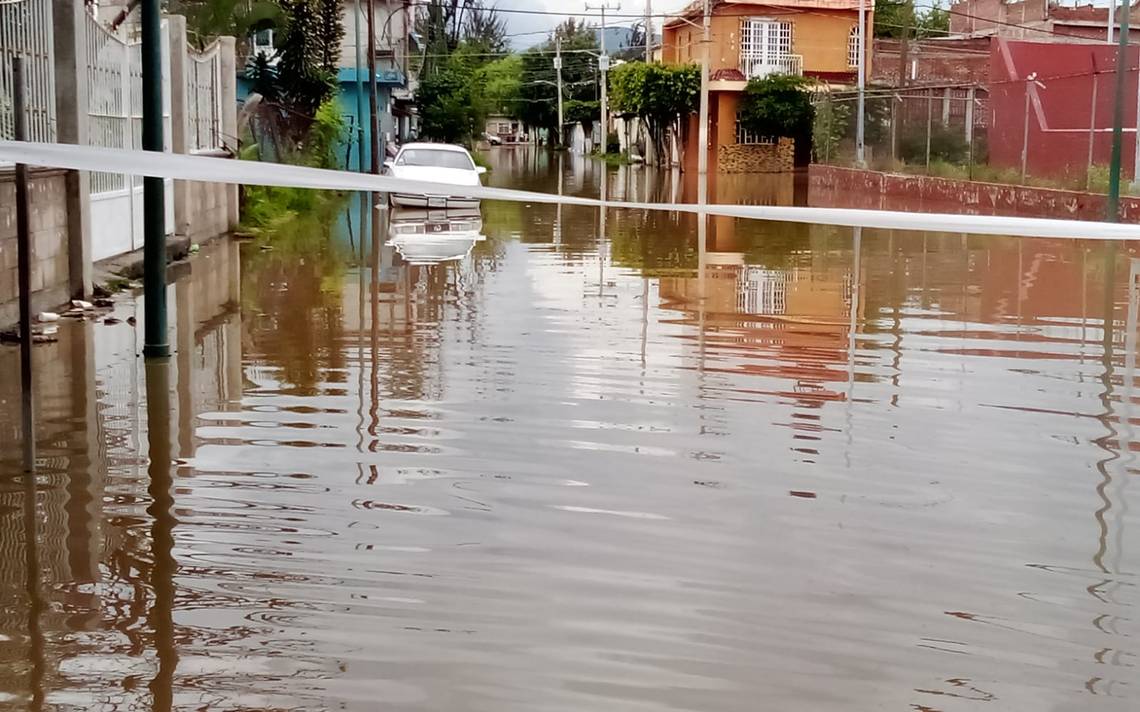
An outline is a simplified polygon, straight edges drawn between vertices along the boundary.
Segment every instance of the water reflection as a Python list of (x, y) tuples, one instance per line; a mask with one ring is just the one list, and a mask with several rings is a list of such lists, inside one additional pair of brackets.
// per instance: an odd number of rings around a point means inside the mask
[[(209, 247), (171, 284), (175, 358), (147, 373), (126, 323), (65, 322), (57, 344), (36, 347), (44, 468), (34, 491), (19, 473), (17, 384), (0, 379), (0, 706), (57, 708), (398, 709), (744, 709), (760, 698), (787, 709), (1130, 709), (1135, 707), (1135, 512), (1127, 485), (1135, 475), (1132, 413), (1139, 269), (1126, 249), (1058, 240), (1016, 240), (709, 219), (702, 242), (693, 215), (486, 203), (478, 239), (458, 259), (415, 265), (391, 241), (396, 225), (444, 224), (442, 219), (375, 212), (368, 196), (351, 196), (334, 227), (259, 245)], [(601, 193), (601, 172), (565, 155), (500, 151), (490, 180), (517, 187)], [(669, 194), (671, 183), (633, 170), (607, 172), (606, 197)], [(10, 373), (18, 352), (4, 348), (0, 368)], [(128, 317), (139, 305), (127, 298), (115, 313)]]
[(464, 259), (478, 241), (486, 239), (481, 233), (482, 217), (478, 207), (465, 209), (439, 210), (393, 209), (389, 218), (389, 242), (410, 265), (428, 265)]

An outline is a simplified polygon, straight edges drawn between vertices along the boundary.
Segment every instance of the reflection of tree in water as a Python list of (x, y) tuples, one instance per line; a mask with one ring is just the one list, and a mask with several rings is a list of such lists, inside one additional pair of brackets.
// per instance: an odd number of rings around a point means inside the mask
[(243, 263), (245, 274), (242, 281), (243, 305), (250, 318), (246, 319), (247, 337), (254, 347), (249, 355), (253, 359), (259, 355), (270, 365), (278, 367), (278, 379), (305, 394), (313, 393), (322, 381), (343, 379), (345, 359), (342, 347), (343, 323), (341, 296), (345, 263), (339, 249), (329, 238), (329, 225), (321, 225), (319, 230), (311, 232), (289, 231), (273, 238), (271, 251), (263, 251), (254, 246), (247, 250)]

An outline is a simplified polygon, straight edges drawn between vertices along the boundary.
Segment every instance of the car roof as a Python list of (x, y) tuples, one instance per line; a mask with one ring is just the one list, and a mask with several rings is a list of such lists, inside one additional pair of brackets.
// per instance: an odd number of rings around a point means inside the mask
[(467, 149), (461, 146), (451, 144), (423, 142), (405, 143), (400, 150), (409, 149), (424, 149), (439, 150), (455, 152), (467, 153)]

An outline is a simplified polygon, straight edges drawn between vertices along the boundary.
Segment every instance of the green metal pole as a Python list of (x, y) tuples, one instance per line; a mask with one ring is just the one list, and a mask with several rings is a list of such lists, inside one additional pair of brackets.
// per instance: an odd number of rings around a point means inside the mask
[(1120, 178), (1122, 155), (1122, 142), (1125, 93), (1126, 68), (1128, 51), (1130, 2), (1122, 2), (1117, 59), (1113, 122), (1113, 132), (1106, 219), (1110, 222), (1118, 222), (1119, 216)]
[[(145, 310), (144, 357), (167, 358), (170, 353), (167, 332), (165, 216), (164, 182), (162, 178), (147, 176), (144, 180), (144, 284)], [(161, 13), (159, 0), (142, 0), (141, 8), (142, 54), (142, 149), (149, 151), (163, 151), (163, 97), (162, 88)]]

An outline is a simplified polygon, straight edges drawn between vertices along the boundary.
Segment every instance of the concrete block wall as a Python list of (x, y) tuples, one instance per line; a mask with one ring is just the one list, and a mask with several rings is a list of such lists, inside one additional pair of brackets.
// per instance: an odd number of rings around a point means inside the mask
[[(30, 223), (32, 252), (31, 286), (33, 290), (33, 309), (37, 311), (52, 308), (68, 300), (69, 294), (67, 183), (65, 171), (30, 171), (29, 182)], [(9, 169), (0, 173), (0, 324), (14, 323), (18, 318), (18, 285), (17, 276), (18, 254), (14, 171)]]
[(780, 173), (794, 170), (794, 141), (789, 138), (780, 138), (776, 144), (723, 144), (717, 147), (717, 171), (724, 173)]

